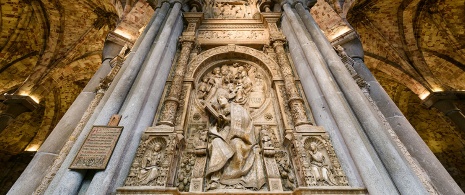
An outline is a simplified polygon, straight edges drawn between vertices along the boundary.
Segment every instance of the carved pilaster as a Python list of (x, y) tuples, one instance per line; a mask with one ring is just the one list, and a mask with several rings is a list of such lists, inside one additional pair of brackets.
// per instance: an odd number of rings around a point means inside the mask
[[(185, 13), (184, 16), (188, 23), (187, 27), (182, 34), (179, 41), (182, 45), (180, 55), (178, 59), (171, 88), (165, 101), (164, 105), (158, 125), (166, 125), (174, 128), (176, 116), (179, 106), (180, 102), (179, 101), (182, 93), (184, 73), (186, 72), (186, 68), (188, 64), (189, 57), (194, 45), (195, 39), (195, 32), (197, 28), (203, 17), (203, 13)], [(178, 132), (181, 134), (183, 132)]]
[(181, 38), (182, 43), (182, 47), (179, 59), (178, 58), (177, 66), (175, 70), (175, 73), (171, 87), (168, 97), (165, 101), (165, 105), (162, 112), (161, 118), (159, 124), (164, 125), (174, 126), (175, 118), (177, 111), (182, 90), (182, 84), (184, 76), (185, 71), (188, 63), (189, 56), (194, 44), (194, 42), (189, 39)]
[(288, 59), (286, 53), (284, 49), (284, 40), (274, 40), (273, 44), (275, 51), (277, 55), (278, 62), (281, 66), (281, 70), (284, 80), (286, 92), (288, 95), (288, 104), (291, 111), (292, 116), (295, 126), (298, 126), (311, 123), (307, 119), (303, 103), (303, 100), (297, 90), (294, 76)]

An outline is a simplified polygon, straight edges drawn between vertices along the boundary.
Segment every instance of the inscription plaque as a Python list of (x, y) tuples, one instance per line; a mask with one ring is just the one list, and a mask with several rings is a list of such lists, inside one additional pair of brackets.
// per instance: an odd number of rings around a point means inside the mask
[(69, 169), (105, 169), (120, 135), (123, 128), (122, 126), (94, 126), (84, 142)]

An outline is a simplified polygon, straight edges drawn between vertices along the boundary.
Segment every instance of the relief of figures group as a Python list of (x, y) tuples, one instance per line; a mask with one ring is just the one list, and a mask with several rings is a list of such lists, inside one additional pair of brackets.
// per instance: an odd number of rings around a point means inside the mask
[[(287, 151), (282, 149), (281, 144), (275, 145), (276, 134), (266, 125), (255, 124), (250, 113), (258, 112), (262, 107), (266, 107), (271, 88), (264, 71), (253, 65), (241, 62), (233, 62), (228, 64), (223, 64), (212, 67), (198, 78), (195, 88), (194, 99), (204, 109), (208, 117), (208, 125), (201, 125), (196, 137), (195, 145), (206, 149), (207, 157), (205, 165), (204, 180), (204, 191), (229, 190), (267, 190), (267, 170), (268, 164), (264, 163), (264, 154), (267, 149), (278, 150), (280, 155), (276, 155), (276, 167), (281, 177), (284, 190), (292, 190), (298, 185), (290, 156)], [(148, 139), (144, 149), (140, 152), (133, 165), (140, 166), (132, 168), (128, 185), (149, 185), (162, 186), (167, 177), (169, 163), (162, 160), (166, 153), (162, 140)], [(306, 186), (339, 185), (334, 177), (336, 173), (328, 155), (328, 150), (322, 142), (318, 142), (302, 144), (301, 155), (305, 158), (302, 169)], [(180, 181), (182, 185), (176, 185), (183, 191), (188, 190), (190, 174), (196, 160), (190, 159), (180, 159), (189, 161), (180, 168), (190, 170), (180, 170), (182, 177)]]

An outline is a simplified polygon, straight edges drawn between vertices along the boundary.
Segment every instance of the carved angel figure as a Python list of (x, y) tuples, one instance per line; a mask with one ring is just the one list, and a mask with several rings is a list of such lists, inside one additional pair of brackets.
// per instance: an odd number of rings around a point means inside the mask
[[(209, 146), (209, 164), (206, 172), (207, 184), (207, 190), (214, 190), (223, 188), (232, 189), (252, 189), (259, 190), (265, 183), (265, 179), (262, 161), (259, 152), (259, 147), (253, 127), (252, 120), (247, 110), (240, 105), (229, 101), (227, 91), (223, 89), (217, 93), (217, 106), (211, 106), (206, 108), (211, 114), (214, 119), (209, 132), (212, 141)], [(209, 109), (213, 107), (213, 111)]]

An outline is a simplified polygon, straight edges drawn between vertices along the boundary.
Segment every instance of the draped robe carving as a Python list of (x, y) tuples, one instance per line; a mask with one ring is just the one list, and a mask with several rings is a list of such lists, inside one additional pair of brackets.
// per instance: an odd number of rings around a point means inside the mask
[(235, 103), (229, 103), (227, 98), (223, 95), (218, 95), (217, 99), (219, 104), (215, 110), (218, 112), (218, 116), (212, 114), (216, 120), (210, 129), (209, 133), (211, 136), (211, 143), (209, 149), (210, 160), (206, 175), (210, 180), (208, 189), (213, 190), (220, 188), (229, 188), (240, 189), (251, 188), (256, 190), (261, 188), (265, 184), (265, 180), (262, 162), (259, 152), (259, 147), (254, 130), (252, 120), (247, 110), (240, 105)]

